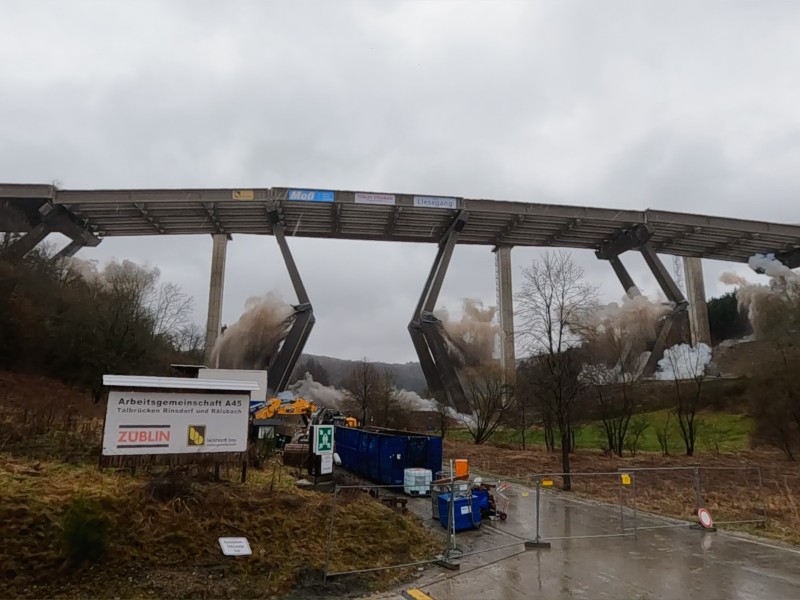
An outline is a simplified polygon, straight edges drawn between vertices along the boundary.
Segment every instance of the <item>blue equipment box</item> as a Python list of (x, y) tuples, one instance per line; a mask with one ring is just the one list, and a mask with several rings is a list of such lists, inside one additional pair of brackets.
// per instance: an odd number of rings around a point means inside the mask
[[(471, 511), (470, 509), (470, 497), (456, 497), (454, 501), (454, 512), (455, 530), (460, 531), (479, 527), (481, 523), (481, 515), (480, 506), (482, 498), (479, 494), (473, 493), (471, 500)], [(439, 521), (442, 526), (447, 528), (449, 519), (449, 511), (450, 493), (443, 493), (438, 496)]]

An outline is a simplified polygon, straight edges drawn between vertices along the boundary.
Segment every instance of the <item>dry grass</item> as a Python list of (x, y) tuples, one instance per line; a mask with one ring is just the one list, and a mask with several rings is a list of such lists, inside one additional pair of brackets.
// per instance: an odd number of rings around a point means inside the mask
[[(303, 598), (323, 592), (320, 587), (325, 560), (332, 495), (300, 490), (294, 485), (293, 474), (271, 462), (263, 471), (250, 469), (247, 484), (238, 484), (238, 470), (223, 471), (220, 482), (204, 467), (167, 474), (163, 468), (141, 469), (135, 474), (97, 469), (103, 407), (93, 404), (87, 395), (47, 379), (0, 372), (0, 520), (3, 524), (3, 542), (0, 546), (0, 597), (198, 597), (277, 597), (291, 592)], [(330, 569), (344, 570), (410, 562), (431, 557), (440, 544), (414, 515), (401, 515), (362, 493), (339, 498)], [(61, 522), (74, 497), (80, 493), (98, 506), (109, 523), (108, 553), (96, 564), (73, 568), (66, 563), (59, 540)], [(357, 578), (337, 579), (325, 593), (335, 596), (358, 590), (381, 588), (409, 575), (408, 571), (390, 571)], [(216, 538), (224, 536), (247, 536), (254, 553), (248, 557), (222, 557)]]
[[(177, 481), (172, 498), (153, 499), (152, 476), (100, 472), (91, 466), (75, 466), (10, 457), (0, 455), (0, 520), (8, 525), (0, 551), (0, 597), (76, 595), (135, 597), (247, 597), (283, 594), (299, 585), (318, 586), (324, 564), (332, 495), (296, 490), (290, 477), (282, 473), (270, 494), (271, 470), (255, 472), (246, 485), (221, 482)], [(339, 499), (336, 534), (331, 559), (331, 569), (350, 569), (412, 561), (430, 557), (437, 545), (415, 517), (398, 514), (363, 494)], [(98, 503), (111, 523), (110, 550), (100, 566), (67, 570), (58, 545), (59, 522), (73, 496), (79, 491)], [(219, 536), (247, 536), (255, 553), (251, 557), (227, 558), (221, 555), (216, 541)], [(346, 588), (386, 584), (400, 575), (391, 573), (372, 578), (347, 581)]]
[[(618, 469), (652, 467), (680, 467), (693, 466), (722, 468), (727, 470), (700, 469), (701, 503), (709, 509), (717, 522), (724, 521), (761, 519), (766, 508), (767, 526), (745, 525), (721, 526), (800, 545), (800, 463), (787, 461), (778, 451), (749, 451), (718, 455), (700, 454), (691, 458), (680, 456), (663, 457), (656, 453), (641, 453), (634, 457), (605, 456), (601, 451), (579, 451), (571, 458), (571, 472), (614, 472)], [(445, 456), (455, 458), (468, 458), (472, 466), (485, 472), (529, 482), (532, 473), (557, 473), (562, 471), (560, 453), (549, 453), (540, 448), (526, 451), (487, 445), (477, 446), (471, 443), (448, 440), (445, 444)], [(638, 509), (669, 516), (695, 520), (695, 486), (692, 471), (639, 472), (636, 477), (636, 496)], [(581, 477), (572, 477), (573, 493), (613, 503), (618, 503), (619, 485), (615, 478)], [(760, 486), (757, 468), (761, 471), (762, 482)], [(562, 482), (556, 477), (556, 486)]]

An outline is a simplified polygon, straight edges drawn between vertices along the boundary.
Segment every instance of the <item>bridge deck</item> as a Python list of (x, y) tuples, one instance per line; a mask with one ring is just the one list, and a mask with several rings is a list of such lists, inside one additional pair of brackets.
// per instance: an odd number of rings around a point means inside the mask
[[(643, 223), (654, 227), (653, 246), (659, 253), (743, 262), (756, 253), (793, 251), (800, 247), (800, 226), (653, 210), (637, 211), (478, 199), (419, 196), (404, 194), (366, 194), (347, 191), (302, 190), (282, 188), (237, 189), (87, 190), (61, 190), (45, 185), (0, 184), (0, 230), (26, 231), (33, 226), (39, 206), (49, 201), (65, 208), (98, 237), (153, 235), (228, 234), (272, 234), (266, 210), (276, 204), (283, 216), (289, 236), (430, 243), (438, 241), (459, 210), (468, 211), (469, 219), (458, 243), (486, 245), (543, 246), (598, 249), (622, 231)], [(25, 215), (22, 224), (10, 214)]]

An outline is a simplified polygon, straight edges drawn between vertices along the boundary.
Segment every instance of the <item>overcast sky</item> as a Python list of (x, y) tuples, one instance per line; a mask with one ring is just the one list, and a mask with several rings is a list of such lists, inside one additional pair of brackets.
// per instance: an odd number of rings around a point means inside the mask
[[(640, 209), (651, 208), (800, 223), (800, 2), (487, 1), (347, 2), (62, 1), (3, 0), (0, 11), (0, 182), (57, 183), (65, 188), (237, 187), (308, 187), (443, 195)], [(306, 351), (346, 358), (404, 361), (416, 359), (405, 329), (435, 253), (433, 246), (296, 239), (290, 241), (318, 318)], [(109, 239), (77, 256), (103, 262), (114, 257), (154, 265), (196, 299), (196, 320), (205, 324), (211, 237)], [(247, 297), (277, 290), (289, 301), (295, 300), (274, 238), (236, 235), (229, 246), (223, 322), (236, 321)], [(453, 310), (465, 296), (495, 303), (494, 262), (489, 248), (458, 247), (440, 301)], [(574, 253), (590, 279), (600, 285), (605, 301), (618, 300), (622, 291), (609, 266), (585, 252)], [(706, 288), (711, 297), (730, 290), (717, 281), (721, 272), (732, 269), (758, 280), (745, 266), (705, 260)], [(658, 289), (640, 258), (624, 256), (636, 281), (651, 295)], [(512, 251), (518, 287), (519, 269), (539, 251), (519, 248)]]

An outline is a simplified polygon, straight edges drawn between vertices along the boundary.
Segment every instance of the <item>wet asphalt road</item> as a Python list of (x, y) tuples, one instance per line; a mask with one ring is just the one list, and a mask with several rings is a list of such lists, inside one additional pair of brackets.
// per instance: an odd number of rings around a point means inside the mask
[[(457, 542), (464, 555), (458, 572), (428, 569), (415, 585), (437, 600), (544, 598), (549, 599), (738, 599), (800, 599), (800, 551), (721, 532), (714, 533), (690, 529), (687, 525), (651, 516), (636, 515), (637, 534), (633, 535), (633, 511), (627, 508), (621, 518), (619, 508), (567, 499), (552, 493), (541, 495), (541, 537), (552, 540), (550, 549), (525, 549), (520, 539), (533, 539), (535, 528), (535, 492), (516, 487), (512, 492), (508, 520), (487, 522), (477, 531), (458, 533)], [(430, 501), (419, 499), (412, 501), (412, 509), (430, 520)], [(622, 534), (624, 528), (626, 536), (579, 539), (555, 539), (577, 536), (601, 536)]]

